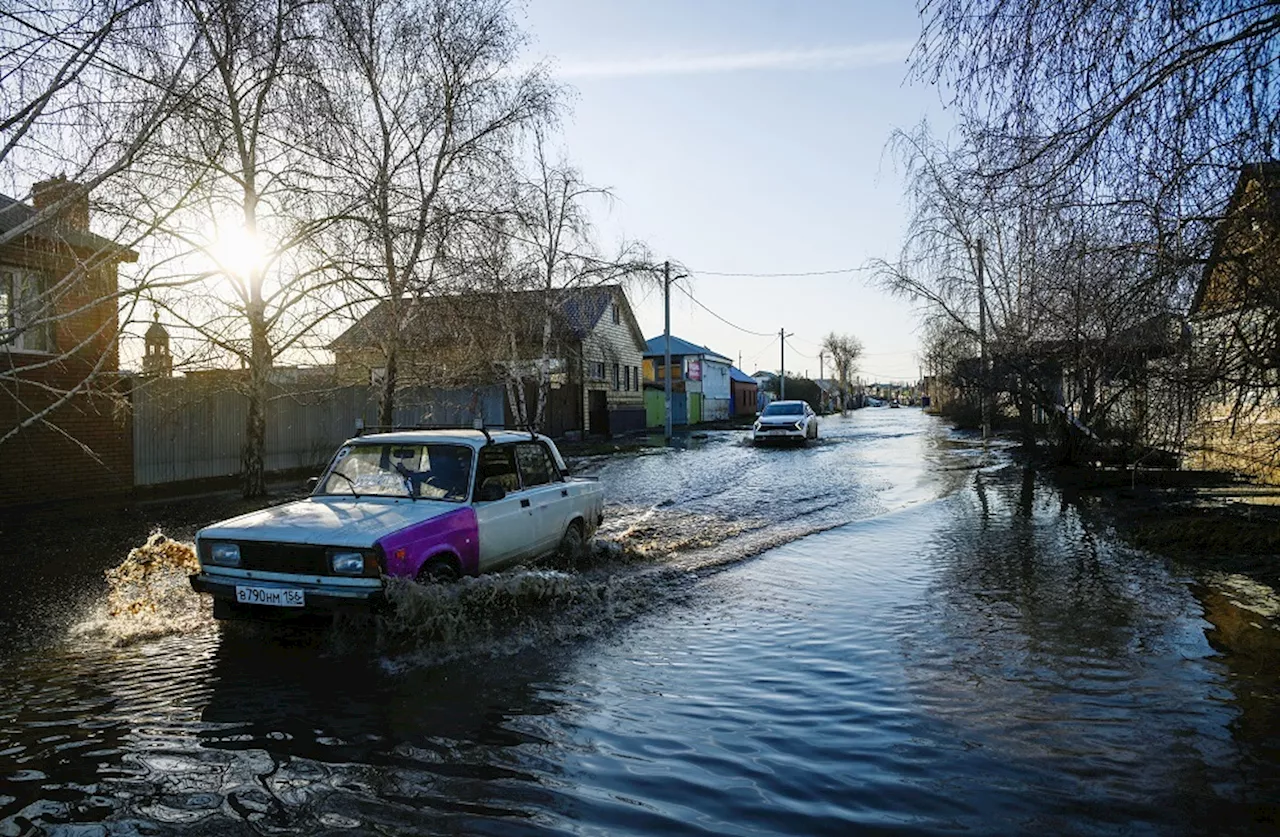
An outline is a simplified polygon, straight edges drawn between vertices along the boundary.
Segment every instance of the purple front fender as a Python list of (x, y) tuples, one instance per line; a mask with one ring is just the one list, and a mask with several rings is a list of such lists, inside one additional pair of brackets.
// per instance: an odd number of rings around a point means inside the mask
[(477, 575), (479, 571), (479, 544), (477, 518), (472, 508), (464, 507), (407, 527), (381, 538), (377, 542), (386, 557), (387, 576), (415, 578), (424, 564), (436, 557), (449, 554), (457, 559), (461, 575)]

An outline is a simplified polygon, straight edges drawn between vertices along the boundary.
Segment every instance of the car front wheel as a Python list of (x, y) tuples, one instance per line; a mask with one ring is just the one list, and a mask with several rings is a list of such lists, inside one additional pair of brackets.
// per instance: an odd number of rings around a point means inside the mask
[(577, 561), (585, 557), (585, 540), (581, 524), (575, 521), (567, 527), (558, 549), (558, 556), (570, 566), (574, 565)]
[(420, 583), (433, 583), (446, 584), (458, 581), (460, 576), (457, 566), (449, 559), (434, 559), (428, 563), (420, 570), (417, 578)]

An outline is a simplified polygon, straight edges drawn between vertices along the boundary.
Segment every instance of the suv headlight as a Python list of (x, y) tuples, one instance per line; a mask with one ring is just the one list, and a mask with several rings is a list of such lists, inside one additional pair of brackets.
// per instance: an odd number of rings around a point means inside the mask
[(240, 549), (238, 544), (230, 543), (211, 543), (209, 553), (211, 562), (218, 565), (235, 567), (240, 565), (241, 561)]
[(365, 573), (365, 557), (361, 552), (351, 551), (335, 551), (330, 554), (330, 562), (332, 570), (336, 574), (357, 576)]

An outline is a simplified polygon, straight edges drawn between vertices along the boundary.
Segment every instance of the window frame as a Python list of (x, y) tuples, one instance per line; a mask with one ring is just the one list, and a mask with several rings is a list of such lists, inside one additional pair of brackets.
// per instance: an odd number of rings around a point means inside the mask
[[(564, 482), (564, 476), (561, 472), (555, 458), (551, 453), (546, 444), (540, 440), (519, 441), (511, 445), (515, 451), (514, 455), (517, 468), (519, 473), (522, 489), (530, 489)], [(548, 466), (550, 477), (549, 481), (533, 484), (526, 482), (524, 466), (521, 460), (520, 451), (532, 448), (541, 452)]]
[[(43, 271), (8, 263), (0, 263), (0, 285), (5, 303), (0, 309), (0, 328), (17, 329), (21, 321), (18, 317), (20, 304), (16, 286), (20, 279), (33, 284), (37, 288), (34, 297), (38, 305), (34, 316), (37, 321), (42, 320), (35, 329), (27, 328), (6, 340), (0, 341), (0, 349), (31, 354), (57, 355), (56, 326), (49, 314), (49, 301), (44, 297), (48, 294), (49, 278)], [(37, 348), (27, 344), (33, 334), (41, 334), (43, 346)]]
[(501, 442), (496, 444), (480, 446), (476, 451), (474, 471), (471, 488), (471, 503), (478, 502), (478, 496), (482, 485), (481, 476), (482, 460), (485, 452), (494, 450), (509, 451), (516, 478), (516, 487), (504, 490), (507, 496), (518, 493), (524, 490), (523, 478), (516, 452), (516, 443), (510, 442)]

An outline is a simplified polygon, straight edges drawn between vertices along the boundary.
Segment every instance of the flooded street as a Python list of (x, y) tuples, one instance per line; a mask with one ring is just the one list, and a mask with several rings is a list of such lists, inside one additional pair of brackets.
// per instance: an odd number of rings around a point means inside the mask
[(5, 650), (0, 688), (0, 834), (845, 834), (866, 832), (1091, 833), (1273, 833), (1280, 810), (1280, 634), (1264, 612), (1241, 607), (1269, 594), (1229, 579), (1209, 579), (1124, 546), (1083, 508), (998, 450), (983, 451), (917, 410), (868, 409), (822, 422), (822, 440), (803, 449), (753, 449), (742, 432), (711, 432), (681, 448), (586, 459), (578, 472), (601, 479), (609, 501), (601, 561), (576, 570), (533, 568), (400, 595), (401, 611), (380, 624), (341, 622), (328, 634), (216, 626), (185, 597), (141, 622), (90, 608), (62, 635)]

